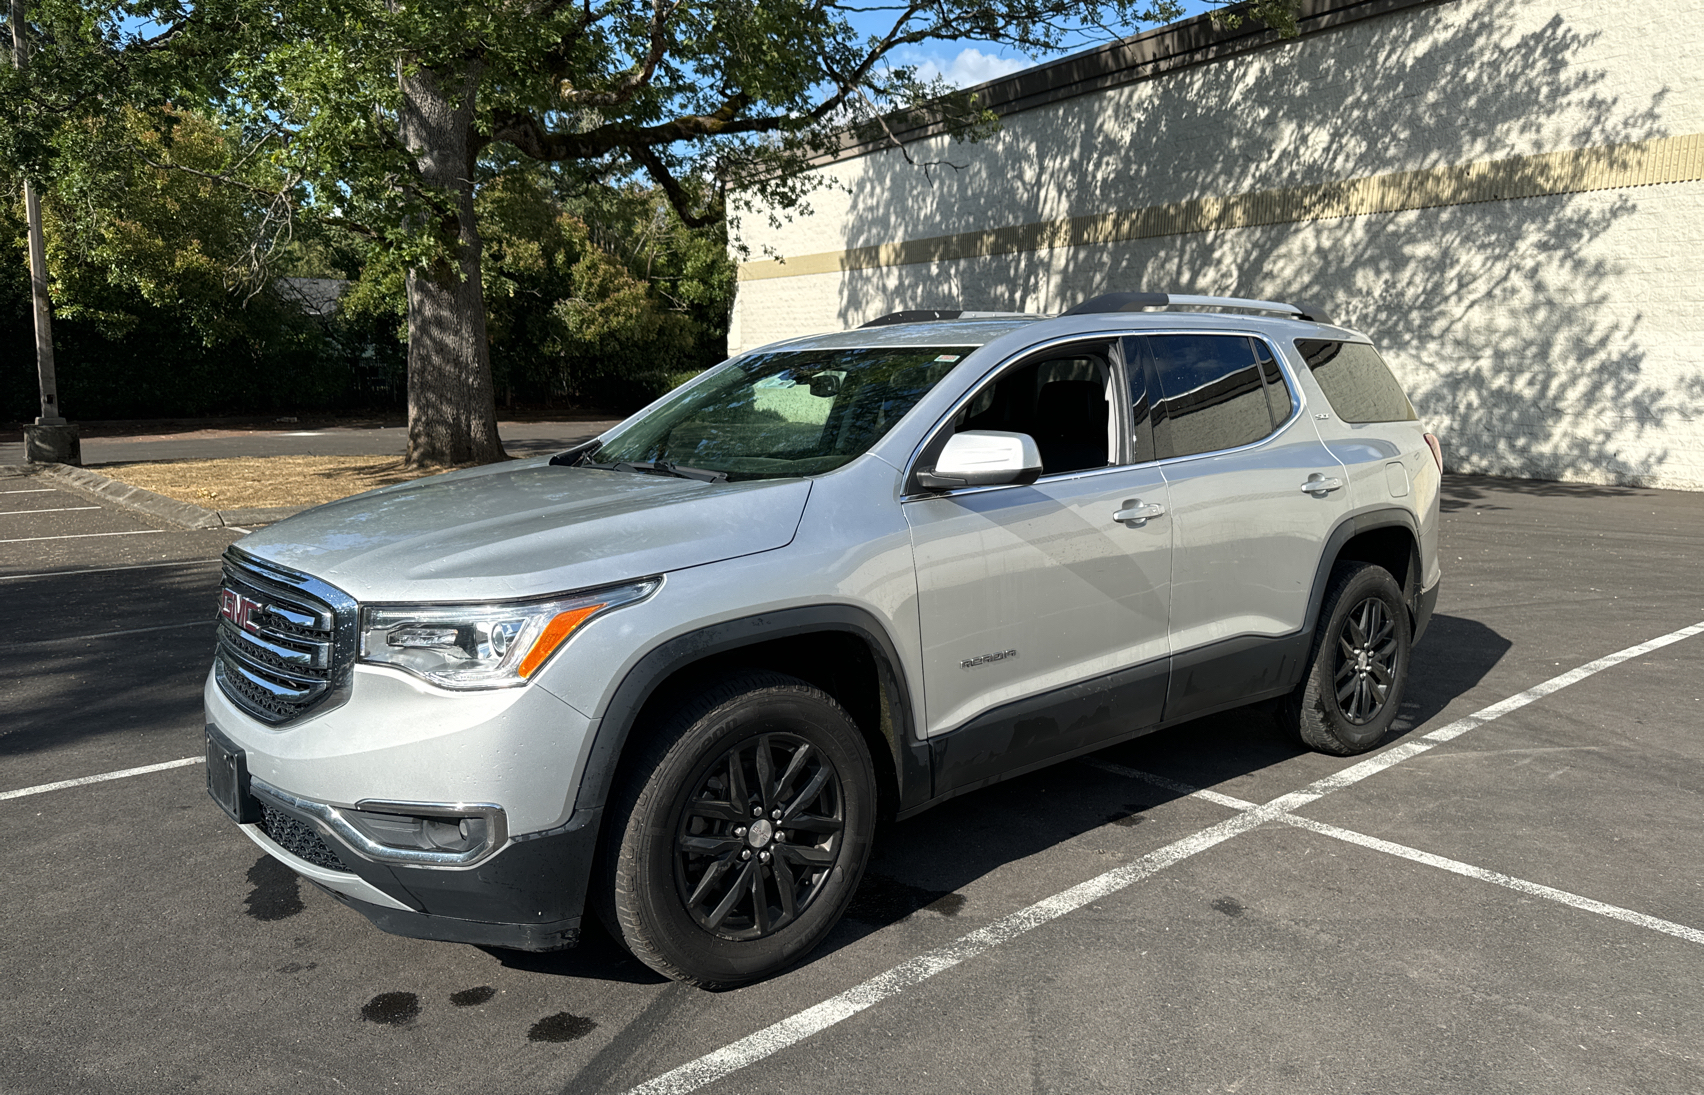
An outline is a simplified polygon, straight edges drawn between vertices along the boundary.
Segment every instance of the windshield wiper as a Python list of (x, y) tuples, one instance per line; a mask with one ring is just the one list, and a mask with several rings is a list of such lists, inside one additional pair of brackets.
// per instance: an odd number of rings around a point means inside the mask
[(710, 483), (728, 482), (729, 478), (728, 472), (682, 466), (667, 461), (641, 462), (620, 461), (611, 463), (601, 463), (583, 459), (574, 466), (605, 470), (624, 471), (667, 476)]

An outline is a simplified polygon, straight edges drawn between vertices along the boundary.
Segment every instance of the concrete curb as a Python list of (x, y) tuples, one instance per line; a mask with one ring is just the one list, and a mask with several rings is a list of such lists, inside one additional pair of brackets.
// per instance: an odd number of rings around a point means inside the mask
[(139, 487), (124, 483), (88, 469), (58, 464), (36, 466), (0, 466), (0, 473), (10, 470), (64, 482), (118, 505), (191, 529), (208, 529), (241, 525), (274, 523), (311, 507), (306, 506), (238, 509), (217, 511), (182, 502)]
[(271, 524), (314, 507), (308, 506), (288, 506), (286, 507), (256, 507), (215, 511), (222, 525), (226, 527)]

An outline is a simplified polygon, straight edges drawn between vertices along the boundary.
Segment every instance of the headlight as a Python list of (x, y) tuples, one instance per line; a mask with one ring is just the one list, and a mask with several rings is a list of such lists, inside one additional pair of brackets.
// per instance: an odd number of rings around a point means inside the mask
[(661, 580), (654, 579), (549, 599), (501, 604), (431, 605), (372, 605), (361, 609), (361, 661), (403, 669), (445, 689), (464, 690), (521, 686), (576, 630), (601, 613), (644, 599), (657, 588)]

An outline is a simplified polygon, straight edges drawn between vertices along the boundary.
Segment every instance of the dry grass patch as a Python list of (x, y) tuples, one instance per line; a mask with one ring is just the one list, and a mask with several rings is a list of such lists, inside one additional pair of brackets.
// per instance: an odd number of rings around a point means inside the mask
[(315, 505), (372, 489), (451, 470), (447, 468), (406, 469), (400, 458), (365, 456), (280, 456), (122, 464), (98, 469), (109, 477), (177, 500), (216, 510)]

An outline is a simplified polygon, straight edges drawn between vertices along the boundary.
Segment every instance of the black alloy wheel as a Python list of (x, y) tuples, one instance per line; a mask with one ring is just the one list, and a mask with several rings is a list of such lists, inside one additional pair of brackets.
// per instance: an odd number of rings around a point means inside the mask
[(750, 940), (768, 936), (793, 924), (818, 896), (839, 854), (844, 826), (842, 778), (827, 755), (800, 736), (789, 733), (764, 733), (740, 742), (712, 762), (684, 803), (676, 833), (675, 882), (685, 907), (700, 927), (728, 940)]
[(1276, 718), (1302, 745), (1340, 757), (1365, 752), (1379, 745), (1396, 720), (1405, 687), (1411, 645), (1410, 620), (1401, 587), (1388, 570), (1369, 562), (1345, 561), (1333, 568), (1323, 600), (1307, 670), (1298, 687), (1277, 705)]
[(601, 885), (591, 896), (608, 928), (636, 957), (665, 976), (704, 987), (731, 987), (774, 975), (805, 958), (835, 926), (856, 890), (869, 855), (876, 815), (876, 774), (864, 734), (836, 699), (803, 680), (766, 670), (732, 671), (681, 695), (665, 718), (638, 731), (645, 736), (635, 755), (623, 761), (623, 773), (605, 810)]
[(1362, 727), (1375, 720), (1383, 710), (1395, 683), (1399, 645), (1396, 634), (1396, 624), (1382, 599), (1376, 596), (1363, 599), (1348, 612), (1337, 638), (1338, 664), (1333, 679), (1339, 708), (1350, 723)]

